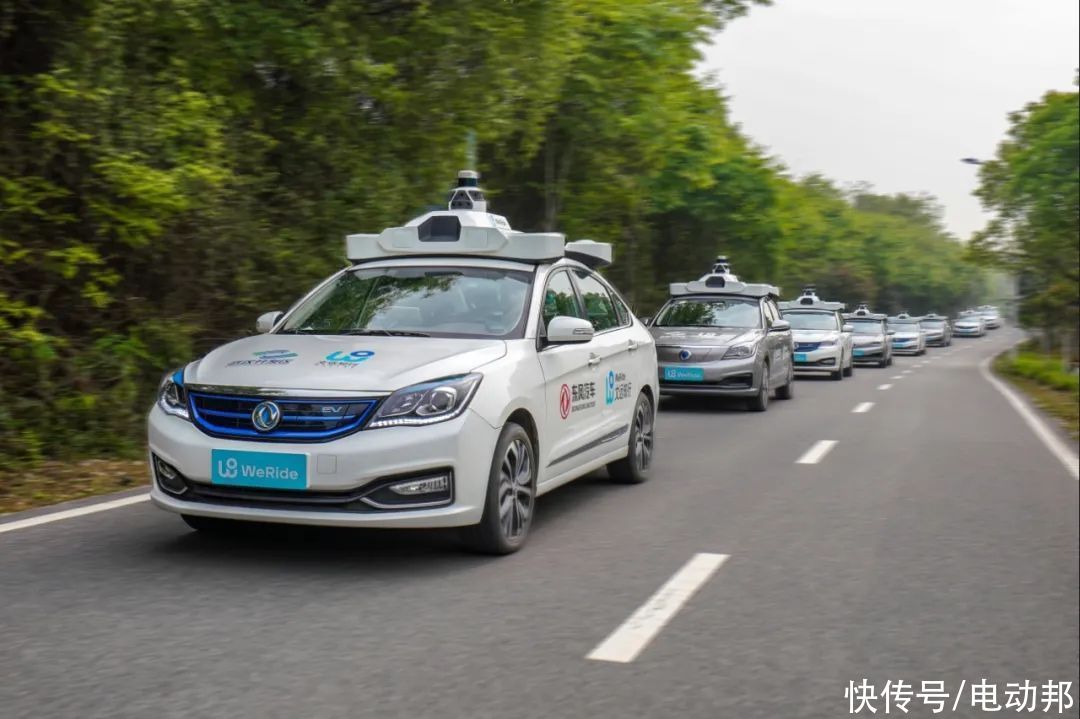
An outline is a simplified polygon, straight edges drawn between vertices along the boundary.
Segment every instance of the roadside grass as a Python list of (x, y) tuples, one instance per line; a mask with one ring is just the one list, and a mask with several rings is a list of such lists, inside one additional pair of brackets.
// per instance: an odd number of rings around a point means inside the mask
[(54, 504), (59, 502), (128, 489), (149, 483), (149, 471), (145, 460), (104, 459), (88, 459), (74, 462), (49, 461), (25, 470), (0, 472), (0, 514)]
[(1020, 346), (1014, 358), (1007, 352), (996, 357), (993, 363), (993, 370), (1027, 395), (1038, 407), (1058, 420), (1074, 440), (1080, 439), (1080, 376), (1063, 370), (1059, 357), (1038, 352), (1031, 344)]

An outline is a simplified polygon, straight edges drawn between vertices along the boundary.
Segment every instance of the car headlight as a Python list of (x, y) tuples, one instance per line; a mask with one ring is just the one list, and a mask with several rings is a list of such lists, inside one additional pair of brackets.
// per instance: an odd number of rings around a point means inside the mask
[(745, 359), (753, 356), (755, 352), (755, 345), (751, 344), (745, 344), (741, 345), (735, 345), (729, 348), (724, 354), (723, 359)]
[(375, 428), (397, 426), (423, 426), (448, 420), (459, 416), (466, 408), (482, 379), (481, 374), (468, 374), (415, 385), (395, 391), (380, 406), (367, 428)]
[(166, 413), (190, 421), (190, 415), (187, 403), (187, 396), (183, 381), (183, 368), (165, 375), (159, 387), (157, 404)]

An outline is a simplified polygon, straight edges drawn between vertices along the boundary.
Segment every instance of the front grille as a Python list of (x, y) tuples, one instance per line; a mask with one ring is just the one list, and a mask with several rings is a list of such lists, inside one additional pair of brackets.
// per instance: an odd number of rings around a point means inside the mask
[(820, 342), (796, 342), (795, 345), (795, 352), (807, 352), (816, 350), (820, 347)]
[(750, 373), (735, 374), (716, 381), (690, 382), (672, 382), (661, 380), (660, 385), (664, 388), (670, 388), (687, 389), (692, 390), (696, 388), (703, 389), (707, 388), (712, 389), (751, 389), (754, 376)]
[[(217, 437), (263, 441), (319, 442), (332, 440), (360, 429), (378, 403), (378, 399), (305, 399), (213, 394), (190, 391), (188, 395), (192, 419), (195, 425), (206, 434)], [(267, 399), (272, 401), (280, 408), (281, 420), (274, 429), (264, 432), (257, 430), (252, 422), (252, 413), (256, 406)]]

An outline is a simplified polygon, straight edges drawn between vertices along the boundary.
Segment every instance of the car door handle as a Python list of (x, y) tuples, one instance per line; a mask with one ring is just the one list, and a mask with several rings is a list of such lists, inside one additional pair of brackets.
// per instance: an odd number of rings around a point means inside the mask
[(600, 364), (602, 358), (594, 354), (590, 354), (588, 361), (588, 367), (594, 367)]
[(636, 351), (639, 346), (634, 340), (629, 340), (627, 346), (627, 350), (631, 352)]

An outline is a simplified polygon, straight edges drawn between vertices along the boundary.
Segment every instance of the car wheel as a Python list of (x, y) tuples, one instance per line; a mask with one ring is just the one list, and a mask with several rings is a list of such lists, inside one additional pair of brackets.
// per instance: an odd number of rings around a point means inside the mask
[(894, 356), (890, 355), (887, 361), (886, 367), (887, 366), (892, 366), (893, 362), (893, 357)]
[(879, 368), (884, 368), (888, 366), (889, 360), (888, 358), (884, 357), (882, 359), (877, 362), (876, 366)]
[(645, 393), (640, 393), (634, 411), (630, 432), (627, 457), (607, 465), (609, 477), (618, 482), (629, 484), (638, 484), (647, 480), (650, 475), (654, 445), (654, 425), (655, 413), (652, 401)]
[(532, 440), (520, 425), (509, 421), (504, 427), (496, 444), (488, 480), (487, 493), (482, 517), (480, 523), (462, 529), (462, 539), (471, 548), (481, 553), (503, 555), (515, 552), (525, 543), (534, 513), (537, 464)]
[(850, 358), (847, 366), (843, 370), (844, 376), (849, 377), (853, 376), (854, 365), (853, 358)]
[(182, 514), (181, 517), (186, 524), (192, 529), (204, 534), (223, 535), (236, 532), (240, 527), (242, 523), (237, 520), (232, 520), (195, 515)]
[(767, 410), (770, 396), (769, 375), (770, 373), (769, 364), (763, 365), (762, 376), (758, 394), (747, 402), (747, 408), (752, 411), (763, 412)]
[(789, 400), (793, 398), (794, 390), (794, 370), (792, 366), (789, 370), (787, 382), (781, 387), (776, 390), (776, 399)]
[(841, 368), (835, 371), (830, 373), (830, 379), (835, 381), (839, 381), (843, 379), (845, 373), (842, 365)]

